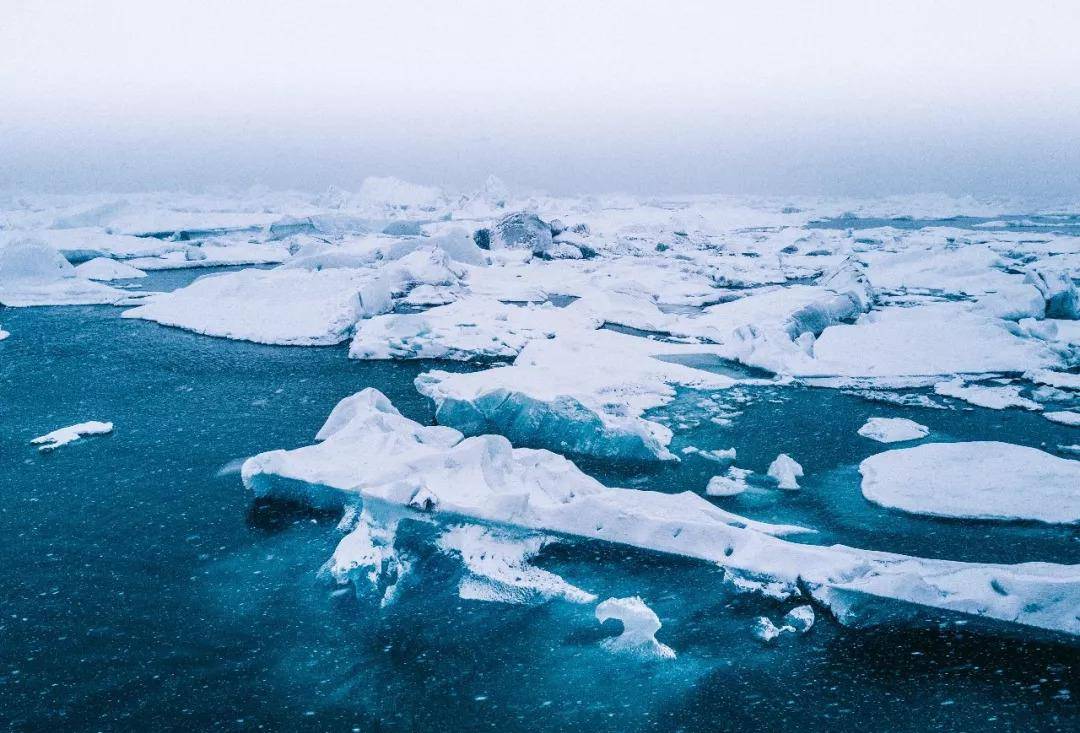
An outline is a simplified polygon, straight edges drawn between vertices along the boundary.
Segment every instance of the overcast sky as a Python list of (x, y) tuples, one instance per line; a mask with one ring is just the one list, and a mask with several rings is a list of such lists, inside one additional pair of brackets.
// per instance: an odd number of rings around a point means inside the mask
[(523, 1), (369, 2), (334, 0), (0, 0), (0, 188), (125, 190), (259, 184), (296, 188), (355, 187), (366, 175), (395, 175), (420, 182), (471, 188), (492, 171), (514, 186), (568, 193), (598, 191), (870, 194), (933, 191), (1043, 195), (1080, 193), (1080, 3), (1053, 0), (856, 2)]

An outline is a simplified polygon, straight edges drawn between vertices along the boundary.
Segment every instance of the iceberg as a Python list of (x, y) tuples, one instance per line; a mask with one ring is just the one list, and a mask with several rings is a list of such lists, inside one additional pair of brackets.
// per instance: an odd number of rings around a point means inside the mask
[[(397, 512), (395, 520), (464, 522), (518, 532), (584, 538), (695, 558), (716, 564), (750, 590), (767, 590), (777, 597), (818, 601), (846, 624), (901, 622), (928, 610), (947, 611), (1079, 635), (1080, 567), (1037, 562), (1009, 565), (933, 560), (835, 545), (829, 547), (792, 542), (783, 537), (805, 529), (754, 521), (719, 509), (693, 492), (669, 493), (606, 487), (580, 471), (571, 461), (547, 451), (512, 447), (504, 437), (487, 435), (468, 438), (445, 426), (424, 426), (402, 416), (380, 392), (368, 388), (335, 406), (312, 446), (262, 453), (244, 462), (241, 473), (245, 485), (257, 496), (287, 498), (326, 508), (362, 505), (364, 512)], [(331, 566), (360, 572), (388, 555), (385, 549), (373, 554), (371, 540), (356, 541), (350, 532), (339, 545)]]
[(1062, 366), (1062, 356), (1042, 342), (1017, 336), (997, 320), (973, 311), (965, 303), (941, 303), (909, 307), (890, 307), (872, 312), (851, 325), (837, 325), (827, 328), (813, 344), (813, 360), (797, 370), (804, 376), (890, 377), (1021, 372)]
[(110, 304), (128, 295), (123, 291), (80, 277), (71, 264), (54, 249), (39, 238), (11, 239), (0, 245), (0, 304), (13, 307), (22, 307), (48, 305), (83, 305)]
[(426, 372), (416, 379), (416, 388), (435, 402), (438, 421), (469, 434), (500, 433), (517, 445), (546, 448), (562, 452), (638, 461), (676, 460), (668, 448), (672, 435), (669, 428), (641, 416), (645, 411), (665, 404), (675, 396), (674, 385), (702, 389), (727, 389), (739, 382), (731, 377), (675, 363), (672, 357), (708, 354), (717, 350), (705, 345), (655, 341), (608, 330), (590, 331), (569, 330), (549, 339), (535, 339), (527, 343), (511, 366), (470, 373)]
[(861, 462), (862, 493), (870, 502), (916, 514), (989, 520), (1027, 520), (1067, 524), (1080, 522), (1080, 461), (1060, 458), (1034, 448), (1000, 442), (929, 443), (910, 448), (897, 449), (874, 455)]

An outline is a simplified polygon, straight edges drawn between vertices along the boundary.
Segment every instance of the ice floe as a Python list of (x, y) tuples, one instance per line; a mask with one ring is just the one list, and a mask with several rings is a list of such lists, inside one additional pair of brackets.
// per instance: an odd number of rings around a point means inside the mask
[[(530, 534), (538, 532), (612, 542), (714, 562), (747, 590), (764, 589), (777, 597), (812, 598), (830, 608), (842, 622), (851, 624), (904, 619), (920, 608), (943, 610), (1080, 635), (1075, 609), (1080, 598), (1080, 568), (1046, 563), (999, 565), (924, 559), (839, 546), (816, 546), (781, 539), (801, 529), (757, 522), (723, 511), (689, 491), (676, 494), (606, 487), (578, 470), (569, 460), (547, 451), (512, 447), (504, 437), (489, 435), (468, 438), (444, 426), (423, 426), (400, 415), (380, 392), (368, 389), (342, 401), (331, 414), (313, 445), (297, 449), (269, 451), (247, 460), (242, 469), (243, 482), (258, 496), (277, 496), (325, 507), (363, 505), (362, 515), (370, 519), (345, 535), (328, 566), (339, 577), (365, 572), (385, 587), (385, 567), (396, 568), (389, 575), (398, 578), (400, 562), (393, 550), (393, 527), (404, 518), (476, 523)], [(502, 553), (516, 563), (521, 548)]]
[(1080, 462), (1057, 457), (1034, 448), (1000, 442), (931, 443), (876, 454), (860, 463), (863, 495), (872, 502), (912, 513), (944, 517), (959, 517), (993, 520), (1034, 520), (1053, 523), (1073, 523), (1080, 520)]
[(22, 238), (0, 242), (0, 304), (15, 307), (50, 305), (87, 305), (112, 303), (125, 296), (125, 292), (79, 276), (74, 267), (54, 249), (40, 239)]
[(113, 431), (113, 422), (88, 421), (52, 431), (31, 440), (31, 444), (39, 446), (39, 451), (48, 452), (78, 440), (84, 437), (108, 434)]
[(723, 474), (712, 477), (706, 487), (706, 495), (711, 496), (733, 496), (745, 492), (749, 487), (746, 479), (753, 471), (731, 466)]
[(922, 438), (929, 434), (929, 430), (926, 426), (905, 418), (871, 417), (858, 431), (859, 435), (884, 443), (908, 441)]
[(146, 277), (145, 272), (128, 264), (106, 257), (98, 257), (79, 264), (74, 268), (76, 275), (90, 280), (103, 281), (108, 281), (120, 279), (134, 279)]

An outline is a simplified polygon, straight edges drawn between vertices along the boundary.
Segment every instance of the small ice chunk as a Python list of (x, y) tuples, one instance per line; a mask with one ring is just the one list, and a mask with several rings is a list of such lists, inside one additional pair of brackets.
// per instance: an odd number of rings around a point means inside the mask
[(752, 629), (753, 635), (760, 640), (766, 643), (770, 643), (788, 629), (788, 627), (778, 627), (767, 617), (762, 616), (755, 619)]
[(732, 466), (722, 475), (718, 475), (711, 478), (706, 488), (706, 494), (710, 496), (731, 496), (740, 494), (747, 490), (748, 486), (746, 479), (753, 471)]
[(626, 652), (649, 658), (673, 659), (676, 655), (674, 650), (655, 639), (655, 634), (662, 626), (659, 618), (652, 609), (648, 607), (639, 596), (622, 598), (610, 598), (597, 605), (595, 612), (596, 618), (601, 624), (609, 619), (617, 619), (623, 623), (623, 632), (618, 636), (604, 639), (602, 643), (609, 651)]
[(10, 332), (7, 331), (1, 328), (0, 329), (0, 341), (2, 341), (10, 336)]
[(111, 433), (113, 429), (113, 423), (109, 422), (90, 421), (55, 430), (31, 440), (31, 444), (40, 445), (39, 450), (43, 452), (50, 451), (86, 436), (99, 435)]
[(764, 616), (756, 618), (752, 628), (754, 636), (765, 643), (770, 643), (783, 634), (787, 633), (802, 634), (810, 630), (815, 623), (815, 614), (811, 605), (803, 605), (792, 609), (783, 617), (781, 625), (777, 626), (768, 618)]
[(859, 435), (884, 443), (888, 443), (915, 440), (925, 437), (930, 432), (926, 426), (905, 418), (895, 418), (871, 417), (858, 431)]
[(796, 478), (804, 476), (803, 466), (786, 454), (780, 454), (770, 465), (767, 471), (767, 475), (777, 481), (778, 488), (788, 490), (795, 490), (800, 488)]
[(785, 626), (793, 629), (799, 633), (805, 633), (811, 629), (815, 621), (815, 613), (812, 606), (808, 605), (803, 605), (792, 609), (784, 616), (783, 621)]
[(1056, 423), (1072, 426), (1080, 426), (1080, 412), (1070, 411), (1054, 411), (1043, 413), (1044, 417)]

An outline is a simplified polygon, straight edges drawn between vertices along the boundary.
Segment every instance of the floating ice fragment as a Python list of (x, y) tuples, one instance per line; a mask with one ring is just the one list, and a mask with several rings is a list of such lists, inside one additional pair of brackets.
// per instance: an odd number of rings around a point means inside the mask
[(1051, 523), (1072, 523), (1080, 520), (1080, 462), (1057, 457), (1034, 448), (1000, 442), (965, 442), (961, 443), (929, 443), (910, 448), (892, 450), (869, 457), (860, 464), (863, 496), (872, 502), (911, 513), (935, 516), (1003, 520), (1036, 520)]
[(767, 617), (762, 616), (755, 619), (752, 628), (753, 635), (760, 640), (766, 643), (770, 643), (783, 633), (784, 631), (789, 630), (789, 627), (778, 627)]
[(781, 625), (777, 626), (769, 618), (762, 616), (755, 619), (752, 629), (754, 636), (765, 643), (770, 643), (783, 634), (787, 633), (802, 634), (810, 630), (815, 623), (815, 615), (811, 605), (803, 605), (792, 609), (783, 617)]
[(610, 598), (596, 606), (595, 615), (600, 624), (610, 619), (616, 619), (622, 622), (623, 631), (619, 636), (606, 638), (600, 643), (610, 651), (628, 653), (647, 658), (674, 659), (676, 655), (674, 650), (655, 639), (655, 635), (662, 626), (659, 618), (652, 609), (647, 606), (641, 598), (636, 597)]
[(712, 476), (706, 488), (706, 494), (710, 496), (731, 496), (741, 494), (749, 488), (746, 479), (753, 471), (730, 466), (723, 475)]
[(884, 443), (888, 443), (915, 440), (924, 437), (929, 434), (929, 430), (926, 426), (905, 418), (894, 418), (872, 417), (857, 431), (859, 435)]
[(1072, 411), (1053, 411), (1051, 412), (1044, 412), (1043, 416), (1047, 419), (1053, 422), (1070, 426), (1080, 426), (1080, 412)]
[(1038, 411), (1043, 409), (1040, 404), (1032, 400), (1020, 396), (1021, 387), (1014, 385), (991, 387), (980, 385), (966, 385), (962, 379), (958, 378), (950, 381), (937, 383), (934, 387), (935, 393), (944, 396), (960, 399), (976, 406), (992, 409), (1003, 409), (1015, 407)]
[(778, 488), (788, 490), (795, 490), (800, 488), (796, 478), (805, 475), (802, 466), (786, 454), (781, 454), (768, 466), (767, 475), (777, 481)]
[(50, 451), (86, 436), (101, 435), (111, 433), (113, 429), (113, 422), (88, 421), (52, 431), (31, 440), (31, 444), (40, 445), (39, 450), (43, 452)]
[(785, 626), (793, 628), (797, 633), (804, 633), (810, 630), (814, 624), (815, 620), (815, 614), (812, 606), (808, 605), (802, 605), (792, 609), (784, 616), (783, 621)]

